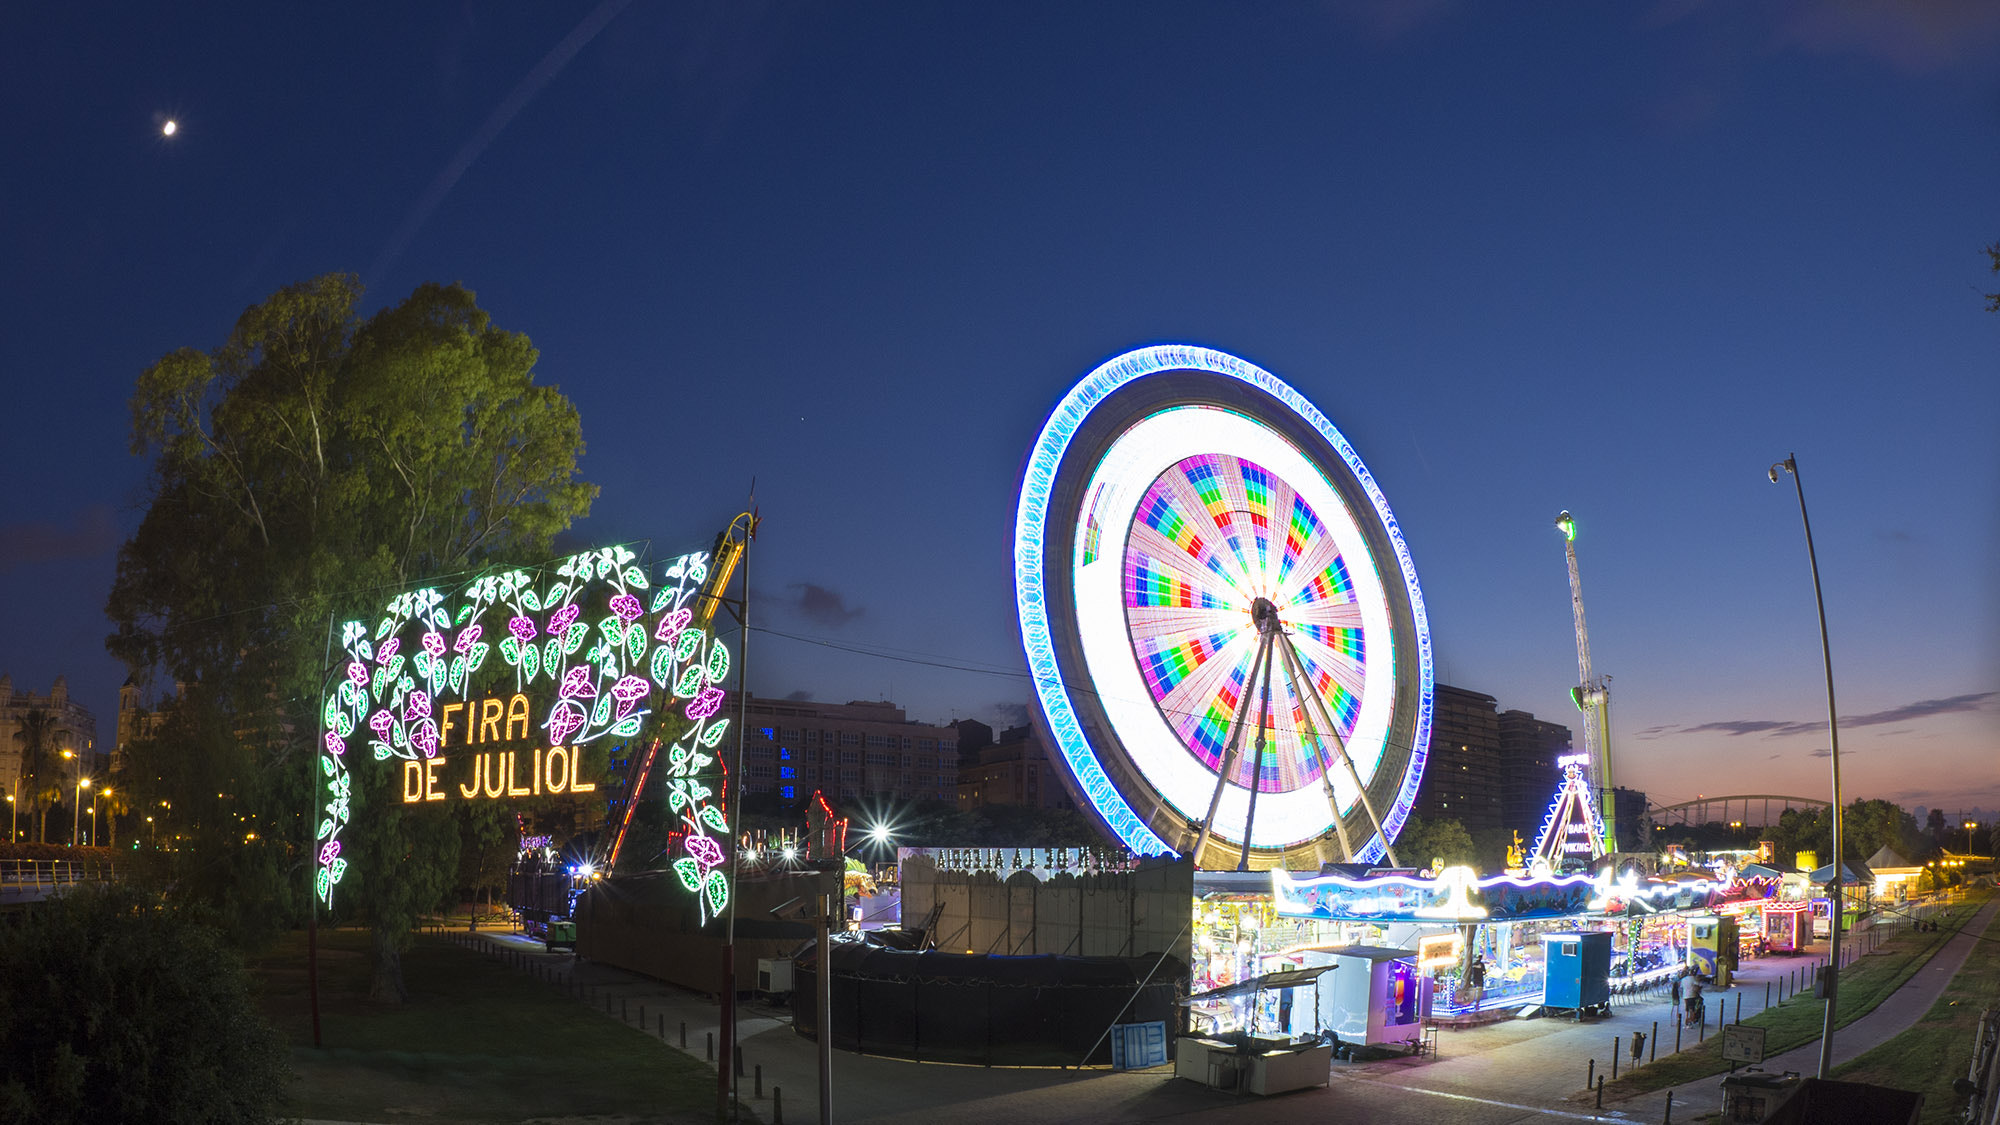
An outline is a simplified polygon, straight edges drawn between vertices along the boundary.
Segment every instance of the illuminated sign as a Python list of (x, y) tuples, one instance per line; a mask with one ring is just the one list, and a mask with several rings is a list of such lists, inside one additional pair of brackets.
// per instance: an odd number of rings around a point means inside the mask
[(1427, 971), (1434, 971), (1455, 965), (1460, 961), (1464, 946), (1463, 936), (1457, 932), (1427, 936), (1419, 939), (1419, 967)]
[[(707, 552), (680, 556), (659, 570), (659, 586), (628, 547), (591, 549), (534, 569), (514, 568), (482, 574), (460, 586), (419, 588), (393, 597), (375, 623), (348, 621), (340, 629), (341, 664), (322, 704), (315, 894), (328, 905), (348, 866), (343, 835), (353, 813), (352, 762), (399, 760), (401, 803), (421, 805), (460, 800), (513, 800), (593, 794), (598, 783), (580, 770), (585, 746), (641, 739), (668, 703), (685, 698), (689, 727), (673, 763), (678, 796), (669, 799), (705, 843), (690, 840), (690, 853), (721, 850), (707, 832), (726, 833), (719, 794), (708, 790), (719, 769), (707, 749), (721, 739), (728, 720), (717, 717), (729, 655), (705, 626), (695, 626), (690, 604), (707, 572)], [(709, 905), (728, 900), (728, 886), (714, 886), (706, 864), (698, 888)]]
[(1570, 916), (1587, 912), (1602, 902), (1608, 879), (1586, 875), (1541, 879), (1520, 879), (1502, 875), (1479, 880), (1470, 868), (1454, 867), (1435, 880), (1396, 875), (1357, 879), (1334, 875), (1298, 880), (1279, 867), (1271, 870), (1275, 909), (1280, 916), (1335, 920), (1379, 921), (1509, 921)]

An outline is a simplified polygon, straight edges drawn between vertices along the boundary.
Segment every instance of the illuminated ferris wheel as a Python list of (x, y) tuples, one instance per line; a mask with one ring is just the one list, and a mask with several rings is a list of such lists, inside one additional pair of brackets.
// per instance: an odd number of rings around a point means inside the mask
[(1407, 548), (1381, 491), (1343, 436), (1312, 404), (1270, 373), (1223, 353), (1188, 347), (1153, 347), (1105, 363), (1070, 391), (1045, 425), (1026, 468), (1016, 523), (1016, 604), (1044, 727), (1073, 791), (1120, 840), (1140, 853), (1190, 853), (1206, 868), (1304, 867), (1385, 857), (1414, 800), (1429, 734), (1433, 684), (1426, 614)]

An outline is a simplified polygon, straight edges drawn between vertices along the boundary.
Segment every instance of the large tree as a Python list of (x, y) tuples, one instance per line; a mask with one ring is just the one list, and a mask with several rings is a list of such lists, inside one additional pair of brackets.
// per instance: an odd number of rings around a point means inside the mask
[(46, 822), (48, 811), (62, 796), (58, 747), (59, 722), (56, 716), (45, 709), (36, 706), (21, 716), (14, 735), (19, 754), (20, 800), (25, 800), (37, 816), (37, 842), (46, 842)]
[[(241, 935), (303, 917), (308, 903), (318, 705), (330, 670), (332, 623), (370, 611), (400, 587), (484, 564), (540, 559), (556, 534), (586, 512), (597, 489), (575, 479), (583, 444), (576, 409), (556, 388), (535, 382), (536, 352), (525, 336), (496, 328), (463, 287), (426, 284), (395, 305), (363, 318), (357, 279), (334, 273), (285, 288), (244, 313), (220, 348), (174, 350), (141, 374), (132, 402), (134, 453), (153, 458), (152, 497), (138, 531), (124, 546), (107, 612), (116, 626), (108, 647), (137, 669), (163, 672), (187, 688), (162, 729), (133, 755), (136, 796), (171, 801), (171, 890), (217, 911)], [(356, 860), (346, 899), (376, 927), (377, 995), (401, 999), (400, 954), (415, 914), (439, 903), (456, 875), (458, 842), (452, 817), (403, 812), (387, 768), (356, 770)]]

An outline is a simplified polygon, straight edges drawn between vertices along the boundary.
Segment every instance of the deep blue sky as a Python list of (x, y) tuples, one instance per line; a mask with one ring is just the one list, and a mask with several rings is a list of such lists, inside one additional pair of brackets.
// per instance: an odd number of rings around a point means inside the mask
[(604, 486), (585, 539), (652, 538), (660, 552), (706, 543), (756, 485), (766, 524), (753, 563), (761, 623), (906, 659), (883, 659), (755, 633), (752, 689), (835, 701), (890, 696), (922, 719), (1018, 716), (1026, 699), (1009, 585), (1010, 518), (1021, 460), (1049, 406), (1102, 359), (1142, 344), (1188, 340), (1265, 365), (1318, 402), (1369, 463), (1406, 529), (1430, 608), (1443, 679), (1563, 721), (1575, 664), (1557, 510), (1576, 512), (1597, 668), (1612, 675), (1618, 779), (1668, 799), (1737, 792), (1823, 793), (1824, 699), (1803, 540), (1792, 495), (1766, 482), (1765, 466), (1796, 450), (1814, 510), (1840, 689), (1847, 792), (1952, 808), (2000, 803), (2000, 352), (1983, 247), (2000, 238), (2000, 14), (1991, 5), (1477, 4), (1434, 1), (1315, 4), (465, 5), (454, 11), (15, 5), (0, 21), (0, 286), (4, 286), (6, 438), (0, 441), (0, 668), (39, 691), (62, 672), (108, 732), (122, 671), (101, 650), (115, 544), (137, 524), (147, 470), (128, 454), (126, 399), (138, 371), (172, 347), (218, 345), (241, 310), (284, 284), (336, 269), (362, 273), (376, 308), (427, 280), (464, 281), (501, 326), (528, 333), (584, 420), (587, 478)]

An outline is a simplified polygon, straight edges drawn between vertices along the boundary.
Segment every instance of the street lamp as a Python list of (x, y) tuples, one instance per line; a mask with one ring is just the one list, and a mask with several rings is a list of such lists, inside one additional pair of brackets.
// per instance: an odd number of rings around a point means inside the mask
[(113, 791), (109, 786), (100, 790), (93, 795), (92, 806), (93, 819), (92, 832), (89, 838), (92, 845), (96, 845), (97, 823), (97, 815), (96, 802), (99, 797), (109, 797)]
[(1835, 1027), (1835, 1013), (1843, 905), (1841, 888), (1842, 862), (1842, 803), (1840, 787), (1837, 722), (1833, 676), (1824, 606), (1810, 524), (1794, 453), (1783, 461), (1772, 465), (1767, 475), (1773, 484), (1780, 483), (1779, 472), (1783, 470), (1790, 475), (1795, 485), (1807, 545), (1822, 644), (1829, 718), (1832, 807), (1832, 864), (1829, 885), (1829, 957), (1823, 975), (1826, 1006), (1819, 1052), (1817, 1077), (1824, 1081), (1830, 1077)]
[(79, 777), (73, 802), (73, 820), (72, 847), (77, 847), (80, 826), (81, 791), (91, 786), (91, 779), (84, 777)]

